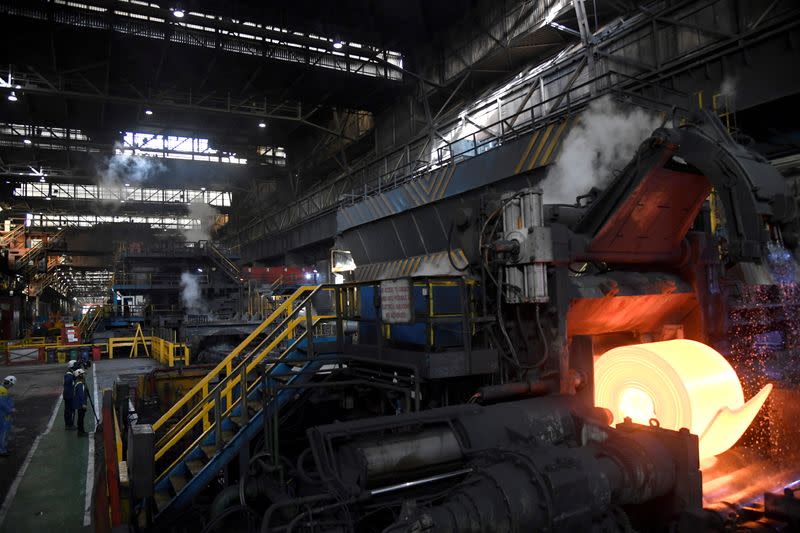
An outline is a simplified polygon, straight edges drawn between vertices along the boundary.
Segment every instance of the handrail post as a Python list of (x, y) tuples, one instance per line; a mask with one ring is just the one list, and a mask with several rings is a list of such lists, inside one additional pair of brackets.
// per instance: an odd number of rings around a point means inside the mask
[(247, 405), (247, 397), (248, 393), (247, 386), (247, 363), (241, 365), (240, 378), (240, 418), (243, 426), (246, 425), (249, 419)]
[(221, 389), (217, 389), (214, 396), (214, 410), (215, 426), (214, 430), (215, 434), (215, 445), (217, 450), (221, 449), (223, 444), (222, 441), (221, 414), (222, 410), (221, 405)]
[[(204, 410), (203, 421), (203, 430), (205, 431), (210, 428), (210, 422), (207, 410)], [(205, 398), (208, 396), (209, 392), (208, 384), (206, 383), (202, 389), (202, 397)]]
[[(227, 391), (225, 396), (226, 402), (226, 406), (230, 406), (232, 402), (232, 385), (231, 387), (227, 387)], [(225, 368), (226, 373), (226, 377), (230, 377), (232, 372), (232, 361), (229, 361)]]
[(307, 341), (306, 350), (308, 359), (312, 359), (314, 356), (314, 325), (313, 321), (311, 300), (309, 299), (306, 303), (305, 307), (306, 317), (306, 343)]
[(342, 289), (337, 286), (334, 290), (335, 303), (336, 307), (336, 328), (337, 350), (339, 354), (343, 353), (344, 345), (344, 327), (342, 297)]

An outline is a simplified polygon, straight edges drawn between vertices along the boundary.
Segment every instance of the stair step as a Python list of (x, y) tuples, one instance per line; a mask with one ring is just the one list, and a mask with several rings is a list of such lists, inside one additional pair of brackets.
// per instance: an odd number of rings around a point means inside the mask
[(256, 412), (262, 409), (264, 403), (260, 400), (250, 399), (252, 400), (248, 400), (247, 405), (249, 409)]
[(185, 476), (179, 474), (170, 477), (170, 482), (172, 486), (174, 491), (176, 494), (180, 492), (188, 482)]
[[(232, 416), (228, 419), (232, 422), (239, 428), (246, 424), (242, 416)], [(252, 418), (248, 417), (247, 421), (252, 420), (250, 419)]]
[(203, 451), (207, 458), (211, 458), (216, 454), (217, 450), (216, 445), (212, 444), (210, 445), (205, 445), (201, 446), (202, 451)]
[(185, 462), (186, 466), (192, 475), (192, 476), (196, 476), (202, 469), (205, 465), (205, 463), (199, 460), (189, 460)]
[(166, 491), (156, 491), (154, 494), (154, 498), (156, 507), (159, 513), (166, 508), (172, 498), (170, 494)]

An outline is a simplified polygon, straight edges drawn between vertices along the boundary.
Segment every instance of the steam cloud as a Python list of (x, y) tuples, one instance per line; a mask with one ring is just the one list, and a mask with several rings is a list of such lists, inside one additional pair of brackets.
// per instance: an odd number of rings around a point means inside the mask
[(194, 242), (204, 240), (211, 240), (211, 235), (210, 230), (214, 223), (215, 218), (218, 213), (217, 209), (206, 203), (202, 202), (191, 202), (188, 206), (188, 212), (189, 218), (200, 220), (200, 226), (195, 228), (183, 230), (182, 232), (187, 242)]
[(724, 77), (721, 83), (720, 88), (720, 93), (731, 99), (735, 99), (737, 86), (737, 81), (735, 77), (729, 75)]
[[(157, 158), (117, 153), (107, 160), (106, 168), (99, 170), (99, 185), (110, 188), (118, 188), (127, 183), (132, 185), (139, 184), (161, 172), (165, 171), (166, 167)], [(122, 145), (116, 145), (115, 151), (120, 150)]]
[(632, 158), (640, 144), (661, 124), (659, 118), (639, 108), (628, 110), (622, 109), (607, 96), (593, 102), (581, 117), (581, 122), (575, 125), (564, 140), (560, 155), (541, 185), (546, 203), (574, 203), (576, 196), (587, 193), (592, 187), (604, 188), (613, 178), (613, 171), (623, 166)]
[(198, 314), (203, 310), (205, 306), (202, 298), (200, 286), (197, 277), (187, 272), (183, 272), (180, 279), (181, 297), (184, 306), (189, 313)]

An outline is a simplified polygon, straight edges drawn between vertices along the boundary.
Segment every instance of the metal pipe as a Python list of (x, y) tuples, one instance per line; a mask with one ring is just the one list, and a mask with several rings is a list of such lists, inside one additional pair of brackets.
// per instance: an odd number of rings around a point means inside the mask
[(377, 496), (426, 484), (444, 480), (470, 473), (474, 470), (471, 468), (464, 468), (454, 471), (440, 474), (419, 479), (388, 486), (376, 489), (370, 490), (370, 496)]

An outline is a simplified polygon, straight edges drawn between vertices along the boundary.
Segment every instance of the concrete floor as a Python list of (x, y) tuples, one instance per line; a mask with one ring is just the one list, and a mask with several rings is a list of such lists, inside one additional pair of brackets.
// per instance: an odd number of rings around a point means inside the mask
[[(0, 532), (55, 531), (90, 531), (88, 507), (86, 492), (91, 491), (92, 479), (87, 488), (87, 473), (94, 470), (94, 458), (88, 453), (94, 436), (78, 437), (75, 431), (64, 430), (63, 406), (58, 402), (62, 392), (65, 364), (5, 367), (0, 372), (3, 376), (13, 374), (18, 378), (17, 386), (12, 389), (16, 408), (10, 444), (11, 455), (0, 459)], [(116, 359), (100, 361), (87, 372), (87, 384), (91, 393), (96, 380), (98, 399), (103, 388), (110, 388), (119, 374), (146, 372), (159, 365), (149, 359)], [(90, 409), (86, 416), (86, 431), (94, 431), (95, 421)]]

